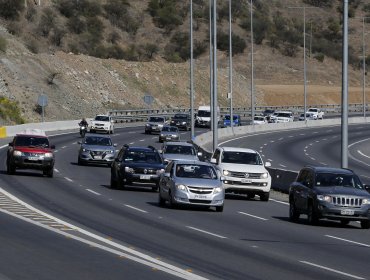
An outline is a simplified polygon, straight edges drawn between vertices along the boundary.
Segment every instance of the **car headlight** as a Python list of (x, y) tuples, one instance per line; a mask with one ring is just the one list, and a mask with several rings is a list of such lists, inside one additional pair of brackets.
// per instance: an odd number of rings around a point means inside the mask
[(362, 205), (369, 205), (370, 203), (370, 199), (368, 198), (366, 198), (362, 200)]
[(159, 175), (163, 173), (164, 173), (165, 170), (164, 169), (160, 169), (156, 171), (156, 174)]
[(186, 125), (186, 122), (182, 122), (182, 125)]
[(162, 137), (166, 136), (165, 135), (161, 133), (160, 136)]
[(227, 170), (223, 170), (223, 174), (226, 176), (227, 176), (231, 173)]
[(115, 152), (114, 150), (108, 150), (107, 153), (112, 154), (116, 153)]
[(23, 154), (21, 151), (15, 150), (13, 153), (14, 156), (22, 156)]
[(268, 178), (268, 174), (266, 171), (264, 174), (263, 172), (260, 176), (261, 179), (265, 179)]
[(186, 186), (184, 185), (178, 185), (176, 186), (178, 190), (185, 191), (187, 190)]
[(321, 201), (331, 202), (331, 197), (327, 195), (317, 195), (317, 199)]
[(150, 124), (146, 124), (146, 127), (150, 127), (151, 125)]
[(214, 191), (212, 192), (216, 193), (214, 194), (222, 192), (222, 187), (218, 187), (214, 188)]
[(132, 173), (134, 173), (134, 169), (129, 167), (125, 167), (125, 172)]
[(45, 158), (49, 158), (53, 157), (53, 154), (49, 152), (45, 153), (44, 156)]
[(163, 126), (163, 124), (158, 124), (158, 127), (162, 128)]
[(85, 152), (89, 152), (91, 151), (85, 148), (83, 148), (82, 151)]

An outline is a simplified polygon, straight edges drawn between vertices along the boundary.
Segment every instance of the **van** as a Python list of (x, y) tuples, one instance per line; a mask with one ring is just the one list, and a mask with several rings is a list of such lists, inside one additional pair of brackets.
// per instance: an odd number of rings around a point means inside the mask
[[(211, 106), (199, 106), (197, 114), (195, 121), (195, 126), (198, 127), (211, 127)], [(217, 109), (217, 119), (219, 123), (220, 115), (220, 110), (218, 106)]]

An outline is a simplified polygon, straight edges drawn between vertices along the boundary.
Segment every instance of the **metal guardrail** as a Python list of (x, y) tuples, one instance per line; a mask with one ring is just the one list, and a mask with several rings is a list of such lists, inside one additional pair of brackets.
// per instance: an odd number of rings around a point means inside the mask
[[(167, 108), (165, 109), (144, 109), (122, 110), (114, 110), (108, 111), (108, 114), (112, 116), (115, 122), (135, 122), (146, 121), (149, 116), (156, 115), (161, 115), (171, 117), (177, 113), (189, 113), (191, 108)], [(304, 112), (304, 106), (300, 105), (290, 105), (288, 106), (259, 106), (255, 108), (255, 113), (260, 114), (267, 109), (292, 111), (296, 115)], [(310, 105), (309, 107), (319, 108), (328, 114), (337, 114), (341, 112), (341, 105), (335, 104), (321, 104), (319, 105)], [(251, 118), (251, 107), (234, 107), (233, 110), (234, 114), (238, 114), (242, 117), (247, 118), (245, 117)], [(363, 103), (356, 103), (354, 104), (348, 104), (349, 112), (363, 112)], [(220, 107), (220, 113), (221, 117), (229, 113), (230, 109), (229, 107)], [(194, 109), (194, 112), (197, 113), (198, 109)], [(368, 107), (368, 104), (366, 104), (366, 111)]]

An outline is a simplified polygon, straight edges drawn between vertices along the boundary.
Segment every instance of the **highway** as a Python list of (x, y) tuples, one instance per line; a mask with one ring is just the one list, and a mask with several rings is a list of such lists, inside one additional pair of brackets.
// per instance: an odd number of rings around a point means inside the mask
[[(77, 166), (78, 132), (51, 137), (52, 143), (56, 145), (56, 161), (54, 178), (42, 177), (38, 171), (21, 171), (14, 175), (7, 175), (5, 171), (6, 148), (0, 150), (3, 159), (0, 177), (0, 218), (2, 223), (0, 238), (3, 245), (0, 250), (0, 279), (258, 279), (370, 279), (370, 234), (369, 230), (362, 230), (356, 221), (345, 227), (336, 222), (322, 222), (317, 226), (309, 226), (302, 215), (299, 224), (288, 221), (288, 203), (279, 196), (273, 196), (268, 203), (236, 196), (228, 196), (223, 213), (217, 213), (213, 210), (195, 208), (174, 210), (158, 206), (158, 193), (151, 192), (151, 188), (133, 187), (123, 190), (113, 190), (109, 188), (110, 168), (100, 166)], [(270, 161), (274, 167), (296, 170), (306, 164), (340, 165), (340, 127), (333, 127), (265, 133), (233, 140), (222, 145), (228, 145), (254, 148), (260, 151), (266, 161)], [(350, 128), (350, 165), (365, 181), (367, 174), (366, 167), (370, 162), (366, 155), (370, 155), (363, 140), (369, 138), (369, 125), (357, 125)], [(119, 146), (124, 144), (160, 146), (157, 135), (145, 135), (143, 127), (117, 129), (112, 138)], [(33, 206), (31, 214), (24, 210), (29, 204)], [(48, 219), (45, 223), (35, 219), (40, 216)], [(183, 137), (188, 139), (188, 132), (184, 132)]]

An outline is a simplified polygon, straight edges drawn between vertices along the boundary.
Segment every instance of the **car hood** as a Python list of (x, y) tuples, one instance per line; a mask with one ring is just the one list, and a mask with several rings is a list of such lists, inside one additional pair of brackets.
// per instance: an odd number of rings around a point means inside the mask
[(257, 165), (241, 164), (227, 163), (223, 163), (219, 166), (224, 170), (240, 172), (258, 173), (262, 173), (267, 172), (267, 171), (263, 165)]
[(210, 179), (190, 178), (182, 178), (176, 177), (176, 181), (175, 182), (177, 185), (182, 184), (188, 186), (202, 188), (213, 188), (220, 187), (222, 186), (222, 182), (218, 179), (214, 180)]
[(106, 146), (94, 145), (90, 145), (82, 144), (81, 147), (87, 149), (87, 150), (102, 151), (113, 150), (114, 152), (115, 148), (116, 147), (110, 146)]
[(180, 133), (176, 132), (162, 131), (161, 130), (161, 134), (166, 135), (177, 135)]
[(135, 168), (139, 168), (156, 169), (164, 169), (165, 167), (165, 165), (161, 163), (150, 163), (142, 162), (138, 163), (134, 162), (125, 162), (125, 164), (121, 166), (124, 168), (124, 165), (130, 167)]
[(193, 155), (177, 154), (163, 154), (164, 159), (169, 160), (188, 160), (195, 161), (199, 160), (197, 156)]
[(315, 187), (316, 191), (317, 189), (318, 194), (327, 195), (335, 195), (354, 196), (365, 196), (369, 198), (370, 198), (370, 194), (365, 190), (357, 189), (348, 187), (338, 186), (335, 186), (331, 187)]
[(107, 125), (105, 124), (110, 124), (110, 122), (108, 121), (97, 121), (94, 120), (90, 122), (94, 125), (95, 124), (102, 124)]
[(164, 125), (164, 123), (162, 122), (149, 122), (146, 124), (153, 125)]
[(17, 146), (13, 148), (15, 149), (13, 150), (17, 150), (22, 152), (33, 153), (41, 153), (52, 152), (52, 149), (48, 148), (36, 147)]

